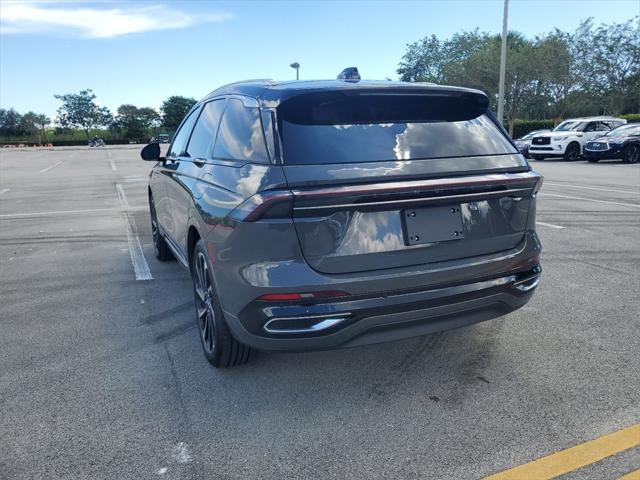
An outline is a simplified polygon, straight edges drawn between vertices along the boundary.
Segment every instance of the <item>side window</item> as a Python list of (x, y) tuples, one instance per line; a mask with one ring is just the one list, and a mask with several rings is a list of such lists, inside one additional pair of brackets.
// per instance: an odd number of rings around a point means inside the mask
[(584, 130), (586, 132), (593, 132), (598, 130), (598, 122), (590, 122), (586, 127)]
[(228, 102), (219, 128), (213, 156), (220, 159), (244, 161), (259, 163), (270, 163), (266, 148), (260, 120), (260, 113), (258, 108), (245, 107), (240, 99), (230, 98)]
[(598, 130), (601, 131), (607, 131), (611, 130), (611, 126), (604, 122), (599, 122), (599, 125)]
[(211, 157), (213, 145), (217, 131), (220, 118), (225, 104), (224, 100), (216, 100), (205, 104), (196, 123), (187, 148), (187, 153), (189, 157), (206, 159)]
[(187, 143), (194, 124), (198, 116), (199, 109), (196, 109), (188, 116), (174, 136), (174, 138), (170, 150), (167, 155), (169, 157), (178, 157), (184, 155)]
[(276, 134), (274, 128), (274, 116), (273, 112), (266, 110), (261, 111), (262, 124), (265, 136), (267, 148), (269, 155), (272, 160), (276, 158)]

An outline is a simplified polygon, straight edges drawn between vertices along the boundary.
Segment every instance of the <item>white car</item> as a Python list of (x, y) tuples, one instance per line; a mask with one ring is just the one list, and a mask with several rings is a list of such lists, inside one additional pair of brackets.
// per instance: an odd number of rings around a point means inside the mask
[(567, 161), (574, 161), (580, 158), (586, 143), (627, 122), (626, 120), (618, 118), (601, 116), (570, 119), (565, 120), (548, 133), (534, 136), (528, 151), (530, 157), (536, 160), (541, 160), (548, 157), (560, 157)]

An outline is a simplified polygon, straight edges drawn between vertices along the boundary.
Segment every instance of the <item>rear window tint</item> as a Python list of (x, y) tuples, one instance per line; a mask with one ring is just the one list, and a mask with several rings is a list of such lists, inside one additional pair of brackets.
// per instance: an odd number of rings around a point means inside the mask
[(285, 164), (323, 164), (386, 161), (475, 156), (518, 153), (516, 149), (487, 115), (486, 97), (476, 94), (440, 95), (337, 95), (303, 99), (293, 103), (285, 104), (279, 110), (280, 133), (283, 147), (283, 160)]
[(260, 113), (259, 108), (245, 107), (240, 99), (230, 98), (228, 102), (219, 128), (214, 150), (214, 158), (262, 163), (269, 163), (269, 158), (266, 147), (260, 119)]

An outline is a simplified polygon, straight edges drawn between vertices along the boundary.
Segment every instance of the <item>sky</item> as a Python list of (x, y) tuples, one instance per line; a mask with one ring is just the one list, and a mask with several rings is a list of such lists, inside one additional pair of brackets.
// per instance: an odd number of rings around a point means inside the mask
[[(219, 86), (235, 81), (254, 78), (293, 79), (296, 72), (288, 65), (299, 61), (301, 79), (334, 78), (344, 67), (357, 66), (364, 79), (397, 79), (396, 69), (408, 44), (432, 33), (443, 39), (457, 32), (476, 29), (496, 33), (502, 32), (503, 0), (436, 0), (390, 1), (376, 0), (310, 1), (167, 1), (159, 0), (110, 2), (56, 1), (18, 1), (0, 0), (0, 107), (47, 114), (53, 117), (60, 103), (53, 94), (73, 93), (91, 87), (101, 104), (112, 110), (125, 103), (156, 108), (170, 95), (182, 95), (199, 99)], [(593, 17), (596, 24), (625, 21), (640, 14), (640, 0), (509, 0), (509, 28), (531, 37), (558, 29), (572, 31), (582, 19)]]

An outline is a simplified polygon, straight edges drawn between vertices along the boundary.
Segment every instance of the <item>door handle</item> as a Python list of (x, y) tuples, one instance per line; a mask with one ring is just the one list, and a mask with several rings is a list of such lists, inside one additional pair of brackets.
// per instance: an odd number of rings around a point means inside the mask
[(194, 161), (192, 162), (199, 166), (203, 166), (206, 162), (205, 159), (201, 158), (195, 158), (191, 160)]

